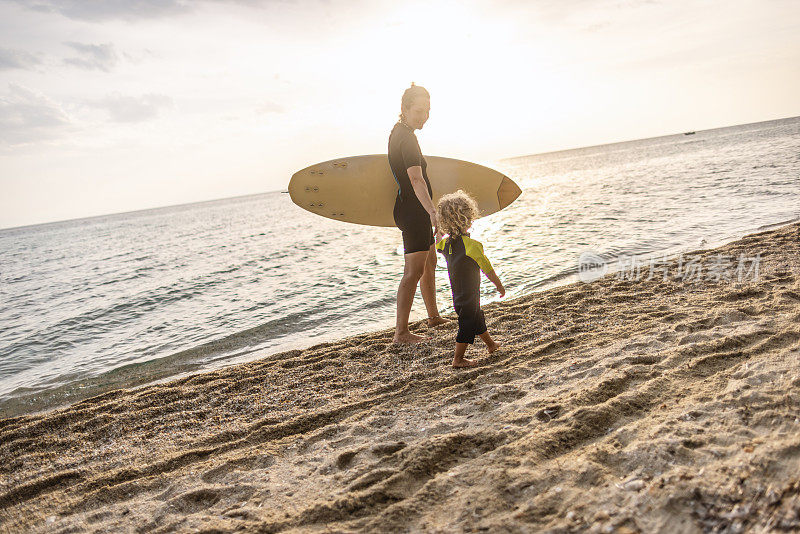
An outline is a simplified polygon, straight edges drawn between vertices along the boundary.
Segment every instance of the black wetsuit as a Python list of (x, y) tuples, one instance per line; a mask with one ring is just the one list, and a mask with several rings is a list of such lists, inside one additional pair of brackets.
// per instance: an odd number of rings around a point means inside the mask
[(390, 166), (395, 179), (399, 187), (393, 213), (394, 219), (397, 226), (402, 232), (404, 248), (404, 254), (428, 250), (434, 242), (433, 232), (429, 215), (418, 199), (412, 185), (407, 171), (410, 167), (421, 166), (424, 179), (426, 183), (429, 194), (432, 198), (432, 189), (426, 172), (427, 164), (421, 152), (416, 136), (410, 127), (398, 122), (391, 131), (388, 144), (388, 157)]
[(456, 341), (462, 343), (473, 343), (476, 335), (480, 335), (486, 332), (485, 316), (480, 307), (480, 291), (481, 271), (487, 274), (493, 270), (490, 262), (483, 252), (483, 247), (481, 243), (472, 239), (467, 235), (448, 237), (436, 243), (436, 249), (443, 254), (446, 260), (453, 298), (454, 307), (458, 317), (459, 328)]

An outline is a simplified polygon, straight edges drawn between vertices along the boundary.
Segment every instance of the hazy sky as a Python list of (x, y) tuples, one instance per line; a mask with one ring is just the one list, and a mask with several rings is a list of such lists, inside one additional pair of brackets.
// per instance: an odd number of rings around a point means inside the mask
[(623, 0), (512, 0), (492, 2), (336, 1), (51, 0), (0, 2), (0, 228), (282, 189), (295, 171), (314, 163), (347, 155), (385, 153), (389, 131), (397, 118), (401, 93), (413, 81), (431, 91), (431, 118), (417, 136), (425, 154), (453, 157), (488, 164), (505, 157), (800, 115), (800, 4), (797, 0), (645, 1)]

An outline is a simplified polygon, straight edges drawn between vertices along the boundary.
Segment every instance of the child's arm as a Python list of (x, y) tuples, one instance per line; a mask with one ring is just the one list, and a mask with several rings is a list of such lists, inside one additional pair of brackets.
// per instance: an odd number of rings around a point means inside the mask
[(481, 243), (465, 236), (464, 237), (465, 250), (468, 256), (475, 260), (478, 265), (487, 277), (495, 286), (500, 294), (501, 298), (505, 293), (504, 286), (495, 272), (490, 262), (483, 252), (483, 247)]
[(505, 290), (503, 285), (496, 273), (492, 269), (489, 273), (485, 273), (488, 279), (494, 284), (498, 291), (501, 297), (503, 297), (505, 293)]

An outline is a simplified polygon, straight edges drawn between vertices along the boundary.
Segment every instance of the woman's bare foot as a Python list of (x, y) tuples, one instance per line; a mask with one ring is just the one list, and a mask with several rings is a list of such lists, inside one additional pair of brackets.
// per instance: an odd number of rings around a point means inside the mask
[(395, 334), (392, 342), (395, 343), (408, 344), (419, 343), (425, 340), (426, 338), (422, 336), (414, 334), (410, 332), (406, 332), (401, 334)]
[(459, 360), (454, 359), (452, 365), (455, 368), (474, 367), (480, 364), (476, 361), (463, 358)]
[(493, 344), (487, 344), (487, 349), (489, 354), (491, 354), (498, 350), (500, 348), (500, 344), (496, 342), (491, 343)]
[(442, 316), (436, 315), (438, 316), (429, 317), (427, 320), (427, 325), (430, 327), (435, 327), (441, 325), (450, 323), (450, 321), (441, 317)]

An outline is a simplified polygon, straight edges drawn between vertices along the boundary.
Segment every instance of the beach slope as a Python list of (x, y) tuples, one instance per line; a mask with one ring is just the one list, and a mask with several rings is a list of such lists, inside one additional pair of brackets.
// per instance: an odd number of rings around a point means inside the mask
[[(800, 518), (800, 224), (794, 223), (754, 234), (721, 247), (691, 254), (705, 268), (699, 281), (679, 277), (677, 260), (651, 279), (619, 279), (614, 273), (587, 284), (580, 282), (485, 307), (489, 331), (504, 347), (487, 357), (479, 340), (466, 356), (482, 358), (481, 368), (452, 370), (453, 324), (431, 329), (415, 324), (432, 339), (414, 348), (391, 345), (391, 331), (374, 332), (142, 388), (116, 390), (51, 412), (0, 419), (0, 532), (476, 532), (687, 532), (798, 531)], [(743, 280), (708, 279), (718, 256), (760, 258), (757, 275), (751, 270)]]

